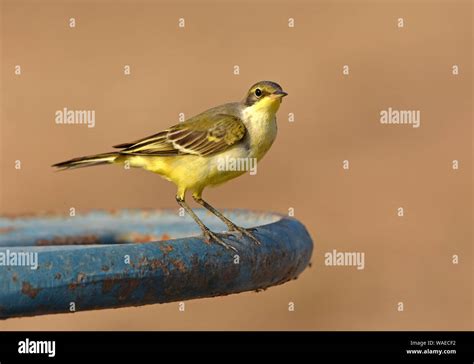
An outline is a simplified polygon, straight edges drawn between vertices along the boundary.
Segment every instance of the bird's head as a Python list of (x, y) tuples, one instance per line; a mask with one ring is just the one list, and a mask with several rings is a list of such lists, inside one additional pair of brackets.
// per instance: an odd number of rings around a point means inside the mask
[(274, 82), (268, 81), (260, 81), (252, 86), (249, 90), (243, 102), (246, 107), (252, 107), (256, 111), (261, 111), (265, 112), (276, 113), (282, 101), (282, 98), (288, 94), (282, 90), (281, 86)]

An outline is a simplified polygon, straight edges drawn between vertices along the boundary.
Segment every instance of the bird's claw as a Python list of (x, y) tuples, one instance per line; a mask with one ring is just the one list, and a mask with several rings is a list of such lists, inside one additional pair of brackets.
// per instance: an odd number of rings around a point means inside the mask
[(218, 244), (229, 250), (233, 250), (234, 252), (238, 253), (238, 250), (234, 247), (224, 242), (221, 238), (217, 236), (217, 234), (209, 230), (203, 231), (204, 239), (207, 243), (211, 243), (209, 242), (213, 241)]
[(236, 233), (240, 235), (240, 236), (244, 235), (251, 239), (256, 245), (261, 245), (260, 241), (249, 231), (256, 231), (256, 229), (255, 228), (251, 228), (247, 229), (234, 225), (233, 226), (229, 226), (229, 232), (232, 233)]

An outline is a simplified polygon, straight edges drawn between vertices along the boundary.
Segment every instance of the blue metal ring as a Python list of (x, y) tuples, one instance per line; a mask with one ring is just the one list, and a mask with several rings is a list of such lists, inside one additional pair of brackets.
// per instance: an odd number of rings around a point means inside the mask
[[(215, 244), (206, 244), (199, 235), (199, 230), (190, 218), (169, 210), (119, 210), (114, 212), (97, 211), (75, 216), (44, 215), (0, 218), (0, 318), (4, 318), (160, 303), (224, 295), (246, 291), (263, 289), (295, 279), (309, 264), (313, 248), (312, 240), (304, 226), (295, 219), (275, 214), (233, 210), (225, 212), (227, 216), (236, 223), (247, 227), (257, 225), (254, 234), (262, 243), (259, 247), (246, 237), (223, 234), (224, 240), (238, 249), (238, 254)], [(224, 230), (221, 223), (201, 209), (195, 209), (205, 224), (215, 231)], [(37, 259), (35, 270), (34, 261), (35, 255)]]

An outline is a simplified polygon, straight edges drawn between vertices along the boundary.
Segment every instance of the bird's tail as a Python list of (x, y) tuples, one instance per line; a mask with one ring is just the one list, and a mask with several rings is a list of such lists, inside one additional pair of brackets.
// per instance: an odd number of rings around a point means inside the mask
[(105, 153), (88, 156), (80, 157), (69, 160), (55, 164), (51, 167), (56, 167), (62, 169), (62, 170), (67, 169), (72, 169), (93, 166), (113, 163), (120, 154), (115, 152), (110, 153)]

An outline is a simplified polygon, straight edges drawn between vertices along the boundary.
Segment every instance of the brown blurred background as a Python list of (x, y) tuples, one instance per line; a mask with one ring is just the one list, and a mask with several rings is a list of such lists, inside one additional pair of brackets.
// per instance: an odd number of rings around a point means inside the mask
[[(219, 188), (207, 190), (206, 197), (218, 207), (268, 210), (286, 213), (290, 207), (308, 228), (316, 244), (311, 266), (295, 281), (260, 292), (189, 301), (184, 313), (178, 311), (178, 303), (0, 321), (0, 329), (58, 329), (153, 330), (157, 329), (294, 330), (472, 330), (472, 81), (472, 4), (468, 1), (377, 3), (274, 1), (207, 2), (123, 1), (2, 1), (2, 5), (1, 215), (50, 210), (67, 213), (70, 208), (176, 208), (173, 185), (148, 172), (108, 166), (54, 174), (50, 164), (77, 156), (109, 151), (112, 145), (146, 136), (178, 122), (179, 112), (189, 117), (219, 103), (240, 100), (252, 83), (265, 79), (276, 81), (289, 93), (279, 112), (279, 137), (254, 176), (246, 175)], [(378, 112), (389, 107), (421, 111), (421, 127), (380, 125)], [(365, 269), (324, 266), (324, 254), (333, 250), (365, 252)], [(55, 110), (88, 109), (96, 111), (96, 126), (55, 124)], [(131, 75), (123, 75), (124, 64), (131, 66)], [(405, 217), (397, 217), (397, 207), (404, 207)], [(452, 65), (459, 65), (459, 76), (452, 75)], [(341, 168), (345, 158), (351, 163), (348, 171)], [(185, 18), (185, 28), (178, 28), (178, 18)], [(398, 18), (404, 18), (405, 28), (397, 28)], [(459, 160), (459, 170), (452, 170), (452, 160)], [(76, 28), (69, 28), (70, 17), (76, 18)], [(295, 302), (295, 312), (288, 312), (289, 301)], [(288, 123), (288, 113), (294, 113), (296, 122)], [(240, 75), (233, 75), (234, 64), (240, 66)], [(294, 18), (295, 28), (288, 28), (288, 18)], [(343, 75), (343, 65), (349, 65), (350, 75)], [(21, 160), (22, 170), (15, 170), (15, 160)], [(459, 255), (459, 264), (452, 264), (452, 255)], [(404, 302), (404, 312), (397, 311), (397, 303)], [(15, 75), (15, 65), (21, 65), (21, 75)]]

